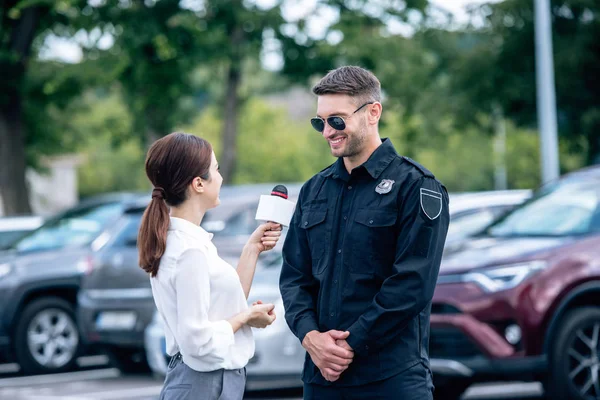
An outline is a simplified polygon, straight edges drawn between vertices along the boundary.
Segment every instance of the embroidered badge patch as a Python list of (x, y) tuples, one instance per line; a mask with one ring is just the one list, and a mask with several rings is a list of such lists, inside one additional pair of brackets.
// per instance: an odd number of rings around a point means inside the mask
[(420, 191), (420, 201), (421, 207), (426, 216), (432, 220), (435, 220), (441, 214), (442, 208), (442, 197), (441, 193), (427, 189), (421, 188)]
[(380, 194), (385, 194), (389, 193), (392, 189), (393, 185), (395, 182), (394, 180), (384, 179), (376, 186), (375, 191)]

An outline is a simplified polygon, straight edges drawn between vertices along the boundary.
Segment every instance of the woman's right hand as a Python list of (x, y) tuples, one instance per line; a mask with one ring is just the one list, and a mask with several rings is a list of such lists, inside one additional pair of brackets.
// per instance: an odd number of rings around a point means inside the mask
[(247, 311), (247, 320), (246, 324), (252, 327), (257, 328), (264, 328), (271, 324), (275, 321), (276, 317), (273, 304), (263, 304), (260, 301), (253, 304)]

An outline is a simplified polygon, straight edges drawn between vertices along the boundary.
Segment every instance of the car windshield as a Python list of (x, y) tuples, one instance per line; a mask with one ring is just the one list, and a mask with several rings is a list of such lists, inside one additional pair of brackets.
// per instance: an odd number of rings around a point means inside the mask
[(25, 252), (51, 250), (84, 246), (89, 244), (101, 233), (105, 226), (122, 212), (122, 203), (107, 203), (77, 209), (67, 212), (59, 217), (49, 221), (14, 244), (13, 248), (20, 252)]
[(491, 236), (505, 237), (510, 236), (565, 236), (582, 235), (600, 232), (600, 188), (595, 182), (565, 181), (542, 190), (533, 199), (511, 212), (489, 227), (486, 232)]

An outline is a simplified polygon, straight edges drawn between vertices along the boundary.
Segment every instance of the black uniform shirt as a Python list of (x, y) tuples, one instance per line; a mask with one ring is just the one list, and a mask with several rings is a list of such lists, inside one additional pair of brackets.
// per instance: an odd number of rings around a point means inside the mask
[[(280, 288), (285, 308), (285, 318), (292, 332), (302, 341), (307, 333), (313, 330), (324, 332), (333, 329), (350, 332), (347, 341), (356, 354), (351, 365), (334, 384), (348, 386), (368, 383), (389, 377), (420, 362), (428, 368), (428, 331), (430, 310), (449, 222), (448, 194), (444, 186), (426, 169), (412, 160), (398, 155), (389, 139), (385, 139), (365, 163), (348, 174), (342, 158), (310, 179), (302, 188), (283, 248), (283, 265), (280, 278)], [(302, 380), (308, 383), (329, 384), (307, 354)]]

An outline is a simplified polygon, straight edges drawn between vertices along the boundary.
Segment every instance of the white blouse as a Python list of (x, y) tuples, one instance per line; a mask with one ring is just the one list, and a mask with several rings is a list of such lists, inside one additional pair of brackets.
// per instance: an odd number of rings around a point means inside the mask
[(180, 352), (186, 365), (197, 371), (211, 371), (219, 369), (236, 369), (245, 367), (249, 360), (254, 354), (255, 347), (251, 328), (246, 324), (234, 334), (232, 326), (227, 320), (249, 307), (238, 275), (234, 268), (218, 256), (217, 250), (211, 240), (213, 236), (200, 227), (184, 219), (171, 217), (167, 237), (166, 250), (160, 262), (158, 274), (154, 278), (150, 278), (154, 300), (160, 314), (165, 322), (165, 333), (167, 352), (171, 356)]

